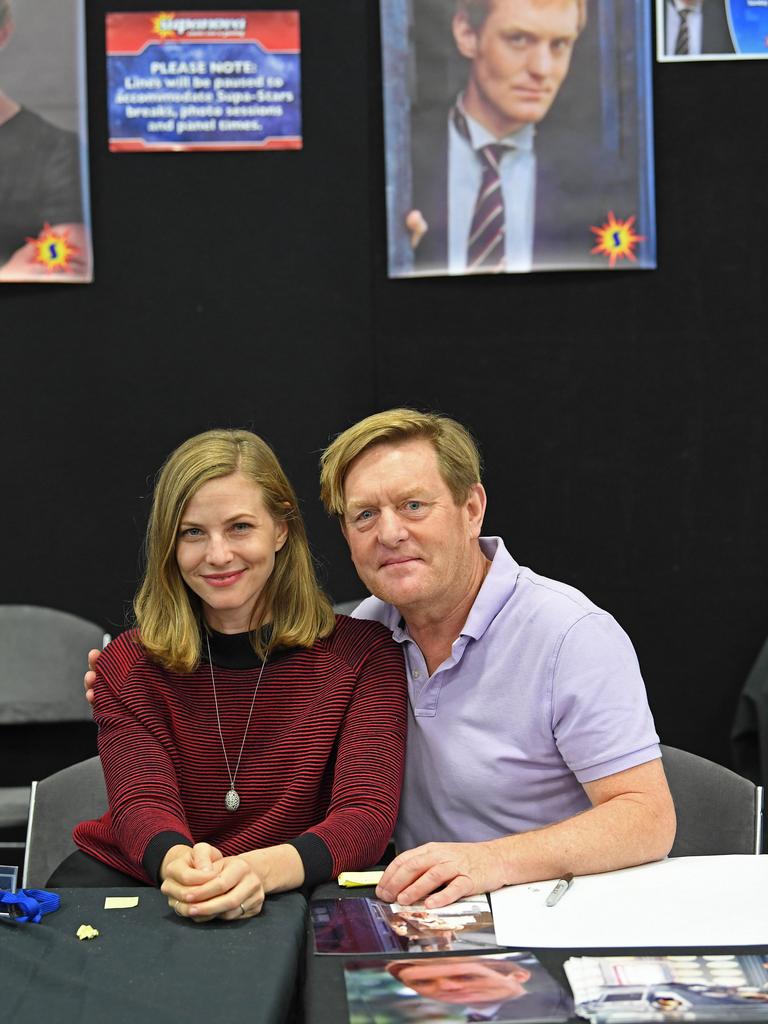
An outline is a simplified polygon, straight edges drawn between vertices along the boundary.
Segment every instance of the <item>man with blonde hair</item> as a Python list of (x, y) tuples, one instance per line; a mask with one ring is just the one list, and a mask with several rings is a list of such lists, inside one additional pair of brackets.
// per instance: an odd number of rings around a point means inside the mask
[(616, 869), (665, 857), (674, 839), (674, 811), (662, 768), (658, 743), (633, 647), (616, 621), (572, 587), (537, 575), (513, 560), (500, 538), (480, 537), (486, 502), (477, 447), (467, 430), (449, 417), (398, 408), (370, 416), (339, 435), (322, 455), (321, 496), (327, 510), (339, 520), (359, 576), (373, 594), (353, 614), (385, 623), (403, 649), (408, 673), (410, 704), (405, 783), (395, 837), (400, 853), (386, 871), (376, 892), (383, 899), (407, 905), (427, 897), (427, 907), (443, 906), (468, 895), (508, 884)]

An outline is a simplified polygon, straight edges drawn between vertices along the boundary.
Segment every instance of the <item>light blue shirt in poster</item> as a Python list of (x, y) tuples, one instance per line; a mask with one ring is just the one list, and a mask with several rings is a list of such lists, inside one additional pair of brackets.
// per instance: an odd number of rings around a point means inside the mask
[(450, 116), (448, 124), (449, 137), (448, 154), (448, 238), (449, 272), (462, 274), (466, 269), (467, 247), (474, 210), (482, 178), (482, 163), (476, 151), (488, 144), (501, 144), (507, 148), (500, 161), (501, 185), (505, 211), (505, 270), (529, 272), (532, 265), (535, 209), (536, 159), (534, 149), (534, 125), (526, 125), (518, 131), (499, 139), (466, 113), (459, 100), (459, 106), (466, 119), (470, 140), (463, 138)]

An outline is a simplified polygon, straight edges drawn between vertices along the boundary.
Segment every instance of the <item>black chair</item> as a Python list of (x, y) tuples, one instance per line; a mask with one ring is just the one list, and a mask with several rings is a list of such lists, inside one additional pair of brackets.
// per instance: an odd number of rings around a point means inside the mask
[(77, 849), (72, 839), (72, 830), (79, 822), (99, 817), (107, 810), (108, 802), (100, 758), (93, 757), (81, 762), (67, 767), (41, 781), (33, 782), (29, 807), (23, 877), (23, 887), (41, 888), (45, 886), (50, 876), (63, 860)]
[(99, 626), (69, 613), (42, 607), (21, 605), (0, 605), (0, 781), (0, 859), (20, 857), (27, 820), (31, 779), (49, 774), (95, 750), (95, 729), (91, 721), (91, 709), (83, 698), (82, 681), (88, 649), (102, 647), (110, 638)]
[(763, 788), (716, 763), (694, 754), (673, 747), (662, 745), (663, 764), (677, 813), (677, 831), (670, 857), (733, 854), (759, 854), (762, 850), (763, 805)]

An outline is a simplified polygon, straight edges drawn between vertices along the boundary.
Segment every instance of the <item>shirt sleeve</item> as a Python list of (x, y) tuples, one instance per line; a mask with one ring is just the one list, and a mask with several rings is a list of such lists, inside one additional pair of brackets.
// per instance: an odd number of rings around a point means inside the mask
[[(143, 659), (143, 653), (131, 634), (124, 634), (106, 649), (99, 658), (95, 688), (94, 716), (99, 729), (98, 744), (108, 795), (112, 829), (123, 853), (140, 874), (146, 874), (152, 884), (157, 884), (157, 871), (167, 850), (178, 843), (193, 843), (180, 796), (176, 771), (167, 737), (159, 724), (155, 729), (151, 723), (152, 716), (141, 713), (140, 709), (147, 701), (146, 682), (139, 687), (133, 677), (133, 670)], [(150, 858), (144, 863), (147, 852)]]
[(659, 743), (635, 651), (627, 635), (609, 614), (601, 612), (587, 613), (570, 626), (561, 639), (555, 658), (552, 695), (552, 727), (556, 743), (562, 757), (580, 783), (591, 782), (661, 757)]
[[(330, 871), (324, 878), (333, 877), (342, 871), (359, 869), (376, 864), (384, 851), (394, 829), (403, 777), (406, 731), (406, 687), (404, 663), (400, 649), (383, 630), (376, 630), (375, 638), (367, 637), (355, 668), (357, 681), (340, 730), (330, 803), (326, 817), (295, 843), (301, 856), (306, 849), (305, 869), (312, 862), (321, 867), (323, 859), (312, 856), (313, 844), (306, 842), (311, 835), (322, 841), (330, 855)], [(317, 882), (324, 880), (317, 877), (310, 880)]]

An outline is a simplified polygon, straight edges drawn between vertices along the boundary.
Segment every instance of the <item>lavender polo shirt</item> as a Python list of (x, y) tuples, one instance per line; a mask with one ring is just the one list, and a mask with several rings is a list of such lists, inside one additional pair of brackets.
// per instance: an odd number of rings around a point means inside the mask
[(545, 578), (515, 563), (500, 538), (481, 538), (482, 551), (493, 562), (449, 658), (429, 677), (424, 656), (407, 631), (396, 608), (375, 598), (366, 599), (353, 616), (383, 622), (403, 647), (409, 682), (409, 719), (405, 779), (395, 840), (400, 851), (431, 841), (479, 841), (528, 830), (565, 819), (592, 806), (581, 785), (661, 757), (657, 738), (634, 648), (617, 622), (573, 587)]

